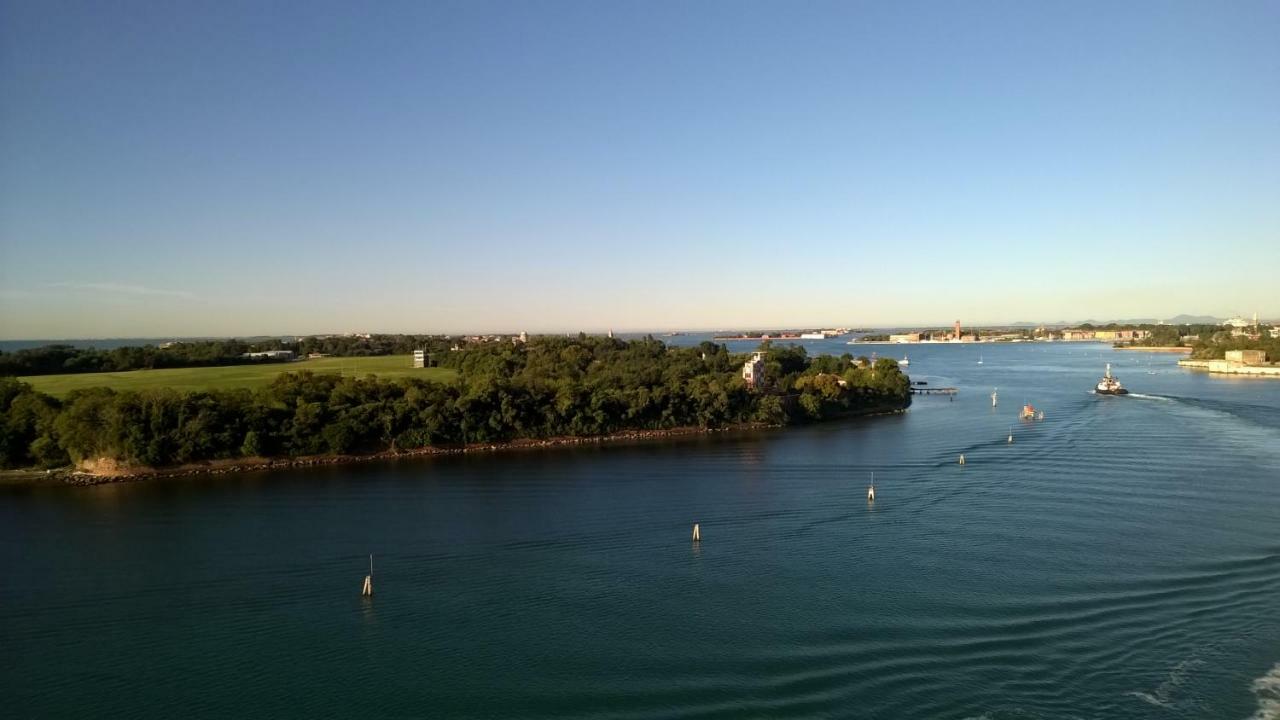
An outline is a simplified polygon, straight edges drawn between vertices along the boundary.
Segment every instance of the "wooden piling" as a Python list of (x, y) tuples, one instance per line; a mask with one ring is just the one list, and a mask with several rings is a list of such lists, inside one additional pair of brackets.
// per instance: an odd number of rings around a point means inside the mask
[(367, 597), (371, 597), (373, 593), (372, 588), (373, 558), (372, 554), (369, 556), (370, 562), (369, 574), (365, 577), (362, 588), (362, 596)]
[(698, 523), (694, 523), (692, 531), (692, 542), (700, 542), (700, 527)]
[(959, 463), (960, 465), (964, 465), (966, 461), (965, 460), (965, 456), (964, 454), (960, 454), (959, 459)]

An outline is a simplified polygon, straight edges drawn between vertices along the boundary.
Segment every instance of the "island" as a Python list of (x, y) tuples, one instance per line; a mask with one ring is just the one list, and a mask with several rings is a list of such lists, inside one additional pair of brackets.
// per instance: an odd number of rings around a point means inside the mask
[(51, 470), (61, 482), (92, 483), (144, 476), (230, 471), (264, 466), (342, 462), (365, 458), (554, 445), (815, 422), (851, 416), (900, 412), (911, 403), (910, 380), (893, 360), (808, 355), (803, 347), (764, 344), (752, 355), (732, 354), (720, 343), (677, 349), (651, 337), (631, 341), (581, 335), (575, 338), (552, 336), (497, 342), (466, 342), (443, 353), (439, 363), (454, 374), (446, 380), (283, 371), (263, 386), (181, 391), (164, 388), (121, 390), (106, 386), (76, 389), (59, 399), (11, 376), (0, 381), (0, 467)]

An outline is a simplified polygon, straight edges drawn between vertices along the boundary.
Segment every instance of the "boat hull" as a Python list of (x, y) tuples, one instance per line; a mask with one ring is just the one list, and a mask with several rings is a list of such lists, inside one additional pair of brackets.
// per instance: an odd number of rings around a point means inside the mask
[(1095, 389), (1095, 394), (1106, 395), (1126, 395), (1130, 392), (1126, 389), (1119, 389), (1111, 390)]

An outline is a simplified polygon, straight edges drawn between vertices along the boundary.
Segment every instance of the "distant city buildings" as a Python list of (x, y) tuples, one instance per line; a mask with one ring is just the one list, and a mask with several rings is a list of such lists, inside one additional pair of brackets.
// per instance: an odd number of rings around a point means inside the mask
[(889, 337), (890, 342), (899, 343), (916, 343), (921, 341), (921, 333), (915, 331), (914, 333), (892, 334)]
[(750, 359), (747, 360), (742, 369), (742, 376), (744, 380), (749, 388), (755, 389), (763, 385), (765, 377), (764, 362), (764, 353), (760, 352), (755, 352)]
[(1061, 339), (1067, 341), (1130, 341), (1144, 339), (1150, 335), (1149, 331), (1137, 329), (1103, 330), (1073, 329), (1063, 329), (1061, 333)]

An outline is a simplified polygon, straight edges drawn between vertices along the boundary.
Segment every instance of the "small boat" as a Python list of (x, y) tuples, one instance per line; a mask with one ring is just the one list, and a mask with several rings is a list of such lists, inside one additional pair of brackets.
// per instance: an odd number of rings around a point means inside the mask
[(1095, 393), (1107, 395), (1124, 395), (1129, 393), (1111, 373), (1110, 363), (1107, 363), (1104, 376), (1097, 384), (1095, 388)]
[(898, 363), (901, 366), (908, 366), (909, 362), (908, 358), (906, 354), (904, 354), (904, 358)]
[(980, 358), (977, 362), (978, 365), (982, 365), (984, 364), (982, 355), (980, 353)]
[(1021, 410), (1019, 416), (1020, 420), (1038, 420), (1043, 419), (1043, 411), (1037, 411), (1032, 404), (1026, 403)]

